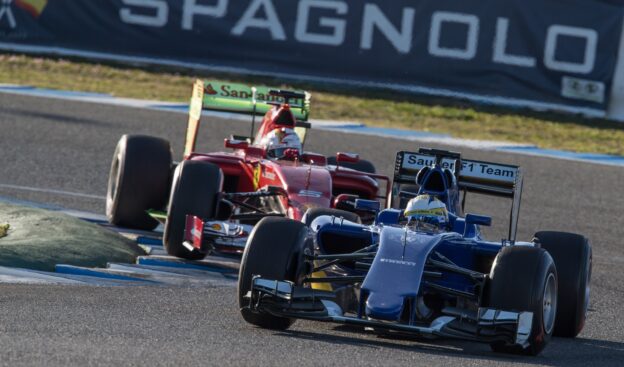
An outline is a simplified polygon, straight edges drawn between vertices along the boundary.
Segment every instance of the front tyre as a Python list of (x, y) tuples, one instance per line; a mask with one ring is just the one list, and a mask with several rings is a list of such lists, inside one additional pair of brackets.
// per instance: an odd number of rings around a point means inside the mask
[(206, 255), (198, 251), (191, 251), (183, 245), (186, 221), (186, 215), (194, 215), (204, 219), (211, 219), (215, 217), (218, 201), (218, 194), (221, 190), (223, 180), (220, 168), (212, 163), (200, 161), (186, 160), (178, 165), (174, 173), (173, 181), (163, 237), (163, 245), (169, 255), (192, 260), (202, 259)]
[(172, 157), (171, 149), (168, 141), (155, 137), (139, 135), (123, 135), (117, 145), (112, 160), (107, 190), (106, 205), (106, 213), (108, 221), (115, 225), (137, 229), (152, 230), (158, 225), (157, 221), (149, 216), (146, 211), (150, 209), (161, 209), (166, 205)]
[(503, 248), (497, 256), (492, 267), (489, 277), (489, 290), (485, 298), (486, 307), (507, 311), (528, 312), (533, 312), (532, 327), (527, 341), (528, 347), (499, 341), (490, 345), (495, 352), (535, 355), (540, 353), (550, 340), (555, 326), (557, 303), (557, 273), (554, 261), (547, 251), (539, 248), (524, 246), (510, 246)]
[(255, 227), (251, 233), (241, 260), (238, 285), (238, 299), (242, 317), (249, 323), (263, 328), (283, 330), (289, 328), (295, 320), (288, 318), (280, 317), (260, 312), (255, 312), (249, 309), (249, 301), (244, 298), (251, 289), (252, 277), (258, 275), (267, 279), (282, 281), (291, 281), (300, 286), (303, 279), (312, 269), (311, 263), (305, 260), (304, 254), (308, 251), (311, 256), (312, 247), (307, 238), (307, 228), (303, 223), (290, 219), (278, 217), (264, 217)]
[(544, 231), (535, 234), (535, 238), (539, 240), (541, 247), (547, 251), (553, 257), (558, 273), (558, 295), (559, 299), (554, 334), (555, 336), (573, 338), (579, 334), (584, 326), (589, 302), (592, 265), (592, 250), (588, 240), (583, 236), (571, 233)]

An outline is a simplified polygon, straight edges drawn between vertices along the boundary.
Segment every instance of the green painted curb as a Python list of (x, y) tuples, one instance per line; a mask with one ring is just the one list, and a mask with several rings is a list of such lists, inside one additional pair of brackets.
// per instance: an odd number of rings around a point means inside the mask
[(134, 242), (112, 231), (95, 224), (78, 219), (62, 213), (4, 203), (0, 203), (0, 224), (10, 224), (6, 237), (0, 238), (0, 266), (17, 267), (48, 271), (54, 271), (55, 265), (59, 263), (87, 267), (103, 267), (109, 262), (134, 263), (137, 256), (146, 255), (144, 251)]

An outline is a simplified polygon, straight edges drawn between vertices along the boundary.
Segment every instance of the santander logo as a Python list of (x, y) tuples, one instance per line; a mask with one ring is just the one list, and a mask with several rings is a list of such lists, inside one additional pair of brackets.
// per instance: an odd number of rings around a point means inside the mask
[(213, 88), (211, 84), (207, 84), (205, 87), (205, 93), (211, 95), (215, 95), (219, 93)]

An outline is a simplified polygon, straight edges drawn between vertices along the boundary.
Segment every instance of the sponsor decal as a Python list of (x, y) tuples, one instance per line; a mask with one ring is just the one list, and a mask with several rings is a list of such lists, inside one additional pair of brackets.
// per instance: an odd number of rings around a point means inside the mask
[(397, 265), (410, 266), (416, 267), (417, 265), (415, 262), (399, 260), (385, 258), (381, 258), (379, 262), (393, 264)]
[(218, 93), (212, 86), (212, 84), (207, 84), (205, 87), (205, 93), (209, 95), (217, 95)]
[(259, 186), (259, 184), (261, 173), (261, 167), (262, 166), (258, 165), (254, 168), (253, 175), (253, 184), (254, 190), (257, 190)]
[(29, 14), (34, 18), (37, 19), (43, 11), (47, 4), (48, 0), (0, 0), (0, 26), (4, 26), (8, 25), (9, 29), (14, 29), (18, 26), (15, 15), (13, 12), (13, 5), (17, 8)]
[[(209, 96), (250, 100), (254, 95), (252, 87), (248, 85), (236, 83), (220, 82), (211, 81), (205, 85), (205, 94)], [(256, 87), (256, 100), (261, 101), (282, 103), (285, 100), (281, 97), (273, 96), (269, 94), (270, 88), (261, 86)], [(302, 105), (303, 101), (300, 99), (292, 99), (290, 102), (291, 105)], [(300, 93), (304, 93), (302, 90)]]
[(322, 193), (317, 191), (305, 190), (300, 190), (298, 194), (300, 196), (309, 197), (313, 197), (318, 198), (322, 197)]
[[(225, 83), (220, 85), (218, 94), (222, 97), (238, 98), (243, 99), (248, 99), (252, 98), (253, 94), (251, 87), (245, 85), (239, 84), (229, 84)], [(257, 87), (256, 94), (256, 99), (260, 101), (274, 102), (278, 102), (280, 103), (284, 102), (284, 98), (275, 96), (269, 94), (269, 89), (261, 87)], [(302, 101), (299, 99), (294, 99), (289, 102), (293, 105), (301, 105)]]
[(35, 18), (38, 18), (41, 14), (46, 6), (49, 0), (15, 0), (15, 6), (20, 8), (24, 10), (28, 13)]
[(564, 76), (562, 79), (562, 88), (561, 92), (562, 96), (575, 99), (580, 99), (598, 103), (605, 103), (605, 93), (606, 91), (605, 84), (602, 82), (572, 77), (568, 76)]
[[(348, 30), (356, 35), (358, 54), (383, 47), (390, 47), (394, 55), (420, 55), (424, 53), (430, 57), (446, 59), (461, 62), (472, 62), (486, 56), (489, 64), (497, 64), (518, 69), (537, 69), (544, 68), (559, 72), (588, 74), (593, 71), (599, 55), (597, 47), (600, 40), (598, 30), (581, 25), (549, 23), (546, 27), (532, 28), (540, 46), (520, 52), (517, 38), (513, 34), (534, 24), (522, 17), (509, 17), (500, 9), (490, 9), (485, 15), (473, 10), (465, 12), (433, 9), (426, 12), (418, 11), (411, 5), (402, 7), (390, 1), (376, 3), (363, 1), (354, 3), (346, 0), (310, 0), (286, 2), (297, 6), (293, 27), (279, 16), (282, 5), (273, 0), (249, 1), (247, 7), (235, 7), (227, 0), (214, 0), (207, 4), (199, 4), (198, 0), (186, 1), (174, 9), (168, 0), (121, 0), (120, 18), (124, 23), (153, 28), (162, 28), (172, 24), (184, 31), (196, 31), (215, 21), (225, 25), (224, 29), (232, 39), (247, 37), (252, 33), (255, 39), (276, 42), (293, 41), (303, 45), (317, 45), (339, 48), (349, 44)], [(583, 56), (581, 60), (569, 59), (561, 60), (562, 51), (581, 44)], [(238, 98), (240, 90), (225, 88), (222, 92)], [(444, 40), (450, 33), (458, 41), (451, 44)], [(251, 94), (247, 87), (244, 93), (248, 96), (242, 98), (249, 98)]]
[(516, 179), (518, 171), (517, 167), (503, 165), (484, 162), (464, 160), (466, 161), (462, 161), (462, 167), (460, 173), (460, 177), (475, 179), (479, 179), (509, 183), (514, 183)]
[(272, 181), (275, 180), (276, 176), (276, 174), (272, 172), (266, 171), (262, 172), (262, 177), (263, 177), (267, 179)]
[[(427, 155), (417, 154), (412, 154), (406, 153), (403, 160), (403, 168), (410, 169), (419, 170), (426, 166), (432, 166), (435, 162), (435, 157)], [(455, 159), (444, 158), (441, 163), (441, 168), (447, 168), (454, 171), (455, 165)]]
[(8, 22), (8, 26), (12, 29), (16, 28), (17, 24), (16, 20), (11, 7), (13, 0), (1, 0), (0, 5), (0, 25), (4, 25), (5, 22)]
[[(494, 181), (500, 181), (508, 183), (514, 183), (518, 172), (518, 168), (513, 166), (476, 161), (466, 160), (462, 160), (462, 166), (460, 172), (460, 177), (466, 178), (479, 179)], [(403, 162), (401, 168), (412, 171), (418, 171), (426, 166), (431, 166), (435, 163), (435, 158), (431, 156), (420, 154), (414, 154), (406, 153), (403, 158)], [(441, 161), (441, 167), (454, 170), (455, 166), (455, 160), (446, 158)]]

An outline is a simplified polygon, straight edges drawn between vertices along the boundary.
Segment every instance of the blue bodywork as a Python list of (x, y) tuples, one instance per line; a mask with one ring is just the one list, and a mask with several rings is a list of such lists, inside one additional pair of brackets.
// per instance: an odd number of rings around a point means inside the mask
[[(360, 290), (358, 316), (388, 321), (398, 321), (402, 318), (407, 307), (436, 286), (475, 295), (475, 303), (478, 298), (479, 290), (473, 281), (467, 276), (453, 272), (436, 270), (438, 276), (425, 280), (429, 258), (442, 259), (450, 264), (477, 272), (488, 273), (494, 259), (502, 247), (501, 243), (489, 242), (482, 238), (478, 226), (472, 222), (488, 224), (491, 218), (482, 216), (472, 216), (468, 222), (461, 216), (457, 186), (453, 176), (445, 173), (443, 169), (433, 166), (425, 172), (425, 177), (421, 177), (419, 194), (427, 194), (434, 195), (444, 201), (449, 209), (449, 223), (446, 230), (436, 233), (431, 233), (411, 230), (405, 225), (401, 210), (389, 209), (378, 212), (374, 225), (364, 225), (328, 216), (320, 216), (311, 225), (318, 249), (324, 254), (350, 253), (367, 246), (378, 245), (374, 259), (368, 268), (362, 269), (349, 263), (334, 266), (335, 274), (364, 275)], [(434, 180), (436, 185), (427, 184)], [(446, 293), (443, 297), (452, 298)]]
[(362, 285), (362, 293), (366, 299), (365, 313), (369, 317), (385, 320), (398, 320), (402, 312), (404, 303), (408, 299), (415, 299), (419, 292), (426, 260), (433, 249), (448, 238), (455, 234), (427, 235), (421, 235), (415, 232), (395, 227), (388, 227), (381, 230), (378, 252)]
[[(243, 297), (242, 311), (262, 316), (315, 320), (369, 328), (376, 331), (396, 331), (416, 335), (455, 338), (527, 348), (540, 336), (533, 335), (534, 311), (492, 303), (491, 282), (502, 277), (489, 277), (497, 266), (493, 263), (504, 247), (514, 245), (537, 246), (537, 243), (520, 243), (515, 240), (522, 187), (522, 172), (517, 166), (462, 159), (459, 153), (422, 148), (415, 152), (397, 152), (391, 194), (387, 201), (390, 209), (379, 211), (379, 205), (369, 200), (357, 199), (352, 209), (362, 214), (359, 219), (373, 222), (364, 224), (346, 221), (340, 212), (317, 216), (308, 226), (305, 238), (296, 243), (289, 264), (301, 265), (303, 279), (296, 281), (253, 275), (251, 289)], [(479, 226), (491, 226), (491, 217), (464, 213), (460, 190), (464, 193), (475, 192), (512, 199), (508, 237), (500, 242), (490, 242), (482, 238)], [(420, 194), (428, 194), (445, 203), (449, 213), (448, 221), (437, 226), (428, 226), (418, 222), (410, 224), (402, 214), (408, 199)], [(257, 321), (245, 319), (249, 322), (261, 326)]]

